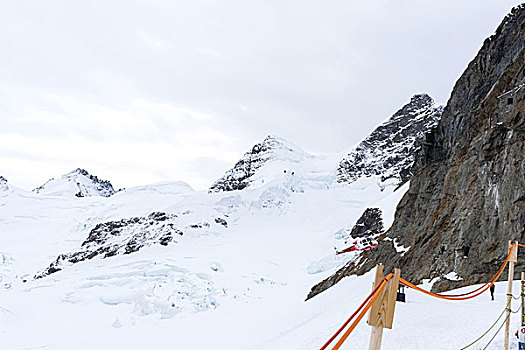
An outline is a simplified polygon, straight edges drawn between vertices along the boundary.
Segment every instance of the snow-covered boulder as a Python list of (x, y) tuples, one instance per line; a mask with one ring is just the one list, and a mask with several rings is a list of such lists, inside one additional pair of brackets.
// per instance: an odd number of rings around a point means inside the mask
[(70, 197), (74, 196), (79, 197), (89, 197), (96, 196), (109, 197), (117, 192), (109, 181), (100, 179), (96, 176), (90, 174), (85, 170), (79, 168), (65, 175), (58, 179), (51, 179), (41, 186), (33, 190), (38, 194), (49, 196), (57, 196)]
[(395, 185), (400, 185), (408, 181), (412, 174), (412, 168), (416, 151), (420, 147), (425, 135), (435, 127), (440, 119), (443, 111), (443, 107), (435, 104), (433, 99), (426, 94), (413, 95), (410, 101), (370, 134), (340, 162), (337, 171), (337, 182), (344, 183), (351, 183), (364, 176), (379, 176), (382, 182), (393, 181)]

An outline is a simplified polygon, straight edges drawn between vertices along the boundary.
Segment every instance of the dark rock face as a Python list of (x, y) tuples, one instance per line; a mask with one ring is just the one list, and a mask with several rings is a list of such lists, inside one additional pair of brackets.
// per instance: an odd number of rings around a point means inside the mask
[(352, 229), (350, 235), (354, 238), (370, 236), (375, 236), (384, 232), (383, 222), (382, 215), (382, 211), (378, 208), (367, 208)]
[(183, 235), (183, 232), (176, 227), (175, 219), (177, 215), (160, 212), (155, 212), (146, 217), (136, 217), (129, 219), (125, 219), (98, 224), (91, 231), (89, 235), (78, 250), (72, 253), (62, 254), (42, 272), (35, 276), (35, 278), (41, 278), (53, 273), (62, 270), (63, 263), (76, 263), (99, 256), (106, 258), (120, 254), (129, 254), (137, 251), (146, 246), (149, 246), (154, 244), (167, 245), (172, 242), (176, 242), (175, 238)]
[(412, 97), (409, 103), (404, 106), (387, 121), (381, 125), (362, 141), (359, 146), (344, 158), (339, 164), (337, 171), (337, 182), (344, 183), (350, 183), (362, 177), (375, 175), (380, 176), (383, 182), (393, 178), (398, 186), (409, 180), (412, 175), (412, 168), (414, 161), (414, 156), (420, 147), (426, 133), (437, 125), (443, 111), (442, 106), (436, 106), (432, 98), (424, 93)]
[[(492, 36), (486, 40), (477, 55), (457, 82), (438, 126), (426, 139), (425, 147), (416, 156), (415, 173), (410, 182), (410, 188), (398, 205), (393, 225), (388, 232), (389, 240), (383, 240), (377, 248), (354, 263), (341, 269), (336, 275), (363, 274), (379, 263), (384, 263), (386, 271), (399, 266), (405, 279), (418, 283), (425, 278), (442, 278), (441, 282), (434, 284), (434, 290), (438, 291), (487, 281), (506, 257), (508, 240), (525, 240), (525, 11), (525, 5), (520, 5), (512, 10)], [(449, 281), (441, 277), (450, 272), (455, 272), (464, 279), (460, 281)], [(411, 249), (403, 254), (396, 252), (395, 243)], [(516, 274), (525, 267), (523, 261), (518, 260)]]
[(303, 153), (300, 150), (294, 149), (283, 140), (277, 138), (272, 136), (267, 136), (262, 143), (258, 143), (237, 162), (232, 169), (229, 170), (209, 188), (209, 192), (217, 192), (241, 190), (249, 186), (251, 177), (267, 162), (278, 157), (284, 157), (292, 159), (296, 158), (297, 153)]
[(76, 183), (75, 184), (78, 190), (74, 195), (77, 197), (81, 197), (98, 196), (109, 197), (118, 192), (113, 187), (110, 181), (100, 179), (96, 176), (90, 174), (84, 169), (79, 168), (65, 175), (60, 179), (51, 179), (41, 186), (35, 189), (34, 192), (39, 193), (44, 192), (48, 187), (52, 186), (59, 181)]

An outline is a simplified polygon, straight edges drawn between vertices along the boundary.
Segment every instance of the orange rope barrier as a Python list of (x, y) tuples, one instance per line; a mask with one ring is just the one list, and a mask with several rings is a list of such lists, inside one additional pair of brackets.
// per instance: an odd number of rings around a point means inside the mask
[(489, 281), (477, 288), (473, 290), (466, 293), (458, 294), (447, 294), (446, 296), (452, 297), (456, 297), (465, 296), (473, 293), (478, 291), (488, 285), (489, 285), (490, 288), (490, 284), (494, 283), (496, 279), (495, 277), (500, 275), (501, 273), (504, 269), (506, 265), (504, 264), (501, 265), (501, 266), (494, 276)]
[(386, 277), (384, 277), (381, 281), (368, 296), (363, 302), (354, 312), (345, 322), (332, 336), (320, 349), (321, 350), (326, 350), (329, 345), (344, 329), (365, 305), (373, 296), (377, 290), (381, 287), (382, 283), (385, 281)]
[[(361, 309), (362, 309), (358, 316), (339, 340), (334, 347), (333, 350), (338, 350), (364, 316), (365, 315), (386, 285), (389, 279), (393, 278), (393, 273), (383, 278), (383, 279), (380, 283), (342, 326), (338, 330), (323, 346), (321, 350), (326, 349), (331, 342), (336, 338)], [(494, 276), (488, 282), (472, 291), (466, 293), (445, 295), (434, 293), (423, 289), (411, 283), (400, 277), (399, 283), (428, 295), (438, 298), (448, 300), (465, 300), (473, 298), (485, 292), (489, 288), (491, 284), (497, 281), (503, 272), (509, 261), (513, 252), (518, 246), (525, 247), (525, 246), (516, 242), (511, 248), (504, 262)], [(366, 306), (362, 307), (366, 302)]]
[(427, 291), (409, 282), (402, 278), (400, 278), (400, 283), (406, 286), (431, 296), (447, 300), (465, 300), (473, 298), (481, 294), (487, 290), (490, 286), (490, 284), (495, 282), (501, 275), (504, 269), (508, 263), (510, 259), (512, 252), (517, 247), (515, 243), (511, 248), (507, 257), (504, 263), (497, 273), (490, 281), (480, 288), (474, 291), (468, 293), (464, 293), (464, 295), (468, 295), (470, 296), (454, 295), (443, 295)]
[(333, 348), (332, 350), (338, 350), (364, 316), (370, 308), (381, 292), (386, 285), (388, 280), (392, 278), (394, 274), (389, 274), (380, 284), (380, 286), (373, 295), (371, 299), (366, 306), (361, 312), (358, 317), (354, 321), (349, 328), (343, 335)]

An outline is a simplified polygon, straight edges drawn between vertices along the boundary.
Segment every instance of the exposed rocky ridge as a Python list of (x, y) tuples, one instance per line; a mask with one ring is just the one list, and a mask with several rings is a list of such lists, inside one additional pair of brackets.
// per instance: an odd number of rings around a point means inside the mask
[(307, 156), (305, 152), (294, 146), (282, 139), (269, 135), (262, 142), (254, 145), (250, 151), (246, 152), (238, 162), (210, 187), (209, 192), (217, 192), (241, 190), (249, 186), (252, 176), (266, 163), (272, 160), (279, 159), (291, 160), (296, 162), (302, 159), (302, 157)]
[(382, 181), (393, 179), (397, 185), (401, 185), (410, 179), (415, 155), (423, 140), (425, 134), (437, 125), (443, 111), (443, 106), (436, 106), (432, 98), (426, 94), (413, 95), (410, 101), (377, 128), (369, 135), (350, 153), (340, 162), (337, 171), (337, 182), (344, 183), (350, 183), (362, 177), (375, 175), (380, 176)]
[(54, 195), (61, 194), (62, 191), (68, 192), (73, 191), (74, 196), (79, 197), (101, 196), (105, 197), (109, 197), (118, 192), (113, 187), (110, 181), (100, 179), (96, 176), (89, 174), (86, 170), (79, 168), (63, 176), (59, 179), (51, 179), (41, 186), (35, 189), (34, 192), (50, 195)]
[[(437, 128), (426, 137), (425, 147), (417, 155), (409, 190), (398, 205), (394, 223), (387, 233), (390, 240), (383, 240), (377, 248), (341, 269), (333, 276), (322, 282), (324, 291), (346, 275), (366, 273), (378, 263), (384, 263), (387, 271), (399, 266), (405, 279), (418, 283), (427, 278), (442, 278), (434, 286), (435, 292), (486, 281), (498, 268), (507, 254), (507, 240), (525, 240), (525, 77), (525, 4), (512, 10), (492, 36), (486, 40), (477, 55), (457, 82)], [(453, 282), (442, 277), (453, 271), (463, 279)], [(516, 274), (524, 268), (523, 260), (518, 260)], [(399, 245), (410, 249), (402, 253), (398, 252)]]
[[(201, 222), (184, 226), (184, 224), (178, 221), (178, 215), (161, 212), (154, 212), (146, 217), (136, 217), (97, 224), (90, 232), (88, 237), (84, 240), (79, 249), (73, 252), (59, 255), (57, 259), (44, 270), (35, 276), (35, 278), (41, 278), (62, 270), (64, 265), (72, 264), (91, 259), (98, 256), (102, 258), (106, 258), (121, 254), (128, 254), (136, 252), (145, 247), (158, 244), (166, 246), (170, 243), (177, 243), (176, 238), (184, 235), (182, 229), (186, 230), (197, 230), (210, 227), (209, 222)], [(228, 223), (225, 219), (217, 217), (214, 221), (216, 225), (227, 227)]]
[(128, 254), (137, 251), (143, 247), (155, 244), (166, 245), (171, 242), (175, 242), (175, 237), (183, 235), (183, 232), (176, 228), (175, 223), (176, 215), (159, 212), (155, 212), (146, 217), (136, 217), (129, 219), (125, 219), (98, 224), (91, 230), (88, 237), (82, 244), (79, 250), (69, 253), (59, 255), (57, 259), (47, 268), (43, 271), (34, 277), (41, 278), (56, 272), (62, 270), (64, 264), (70, 263), (72, 264), (91, 259), (98, 256), (105, 258), (120, 254)]

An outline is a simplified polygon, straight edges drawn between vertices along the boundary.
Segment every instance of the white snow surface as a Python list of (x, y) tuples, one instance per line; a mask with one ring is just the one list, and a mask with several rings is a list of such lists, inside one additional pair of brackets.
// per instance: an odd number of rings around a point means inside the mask
[[(183, 182), (163, 183), (127, 189), (108, 198), (94, 197), (79, 198), (42, 196), (9, 186), (0, 199), (0, 343), (4, 349), (318, 349), (346, 319), (370, 292), (372, 274), (347, 278), (329, 290), (306, 302), (305, 298), (312, 286), (330, 275), (356, 255), (335, 255), (334, 246), (345, 248), (336, 233), (354, 224), (367, 207), (378, 207), (383, 211), (386, 228), (392, 223), (395, 208), (408, 185), (394, 192), (394, 186), (384, 186), (377, 177), (363, 178), (349, 185), (335, 184), (335, 171), (339, 157), (317, 157), (308, 155), (299, 161), (278, 160), (265, 164), (255, 175), (251, 186), (241, 191), (214, 193), (196, 192)], [(466, 302), (443, 301), (409, 291), (406, 304), (397, 304), (393, 330), (385, 330), (383, 349), (456, 349), (469, 343), (490, 325), (504, 306), (505, 287), (497, 283), (495, 302), (485, 295)], [(228, 226), (216, 225), (188, 230), (174, 244), (148, 246), (135, 253), (91, 260), (65, 266), (63, 270), (37, 280), (32, 277), (45, 268), (61, 254), (77, 250), (95, 225), (106, 221), (148, 215), (155, 210), (177, 215), (187, 225), (208, 222), (219, 216), (226, 219)], [(366, 349), (370, 330), (364, 320), (346, 342), (344, 349)], [(501, 334), (490, 349), (501, 349)], [(518, 327), (516, 316), (512, 325)]]

